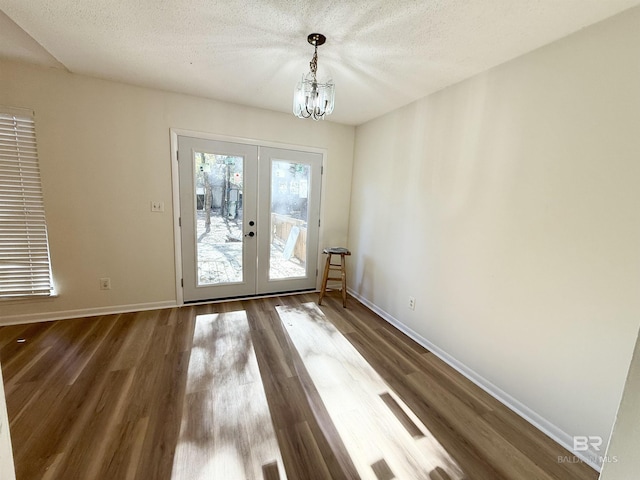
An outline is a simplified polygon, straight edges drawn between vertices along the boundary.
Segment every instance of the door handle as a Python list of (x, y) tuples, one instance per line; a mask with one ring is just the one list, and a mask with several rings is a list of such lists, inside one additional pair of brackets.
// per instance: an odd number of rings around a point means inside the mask
[(252, 231), (244, 235), (244, 237), (254, 237), (255, 235), (256, 234)]

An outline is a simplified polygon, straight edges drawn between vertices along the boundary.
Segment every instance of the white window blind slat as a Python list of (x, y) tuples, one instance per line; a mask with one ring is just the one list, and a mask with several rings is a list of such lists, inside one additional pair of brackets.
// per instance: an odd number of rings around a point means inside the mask
[[(36, 149), (28, 148), (24, 148), (21, 152), (21, 158), (27, 163), (34, 163), (36, 158)], [(0, 149), (0, 156), (9, 160), (17, 158), (13, 150), (7, 146), (2, 146)]]
[(0, 212), (12, 213), (15, 212), (22, 212), (27, 215), (34, 211), (40, 211), (41, 209), (37, 201), (42, 199), (40, 198), (32, 196), (30, 197), (25, 196), (23, 200), (23, 205), (19, 209), (19, 204), (18, 202), (19, 196), (15, 195), (11, 196), (7, 195), (4, 196), (0, 195), (0, 202), (4, 203), (3, 208), (0, 208)]
[(18, 182), (24, 182), (28, 185), (33, 183), (34, 184), (39, 183), (39, 177), (37, 174), (37, 170), (30, 171), (26, 170), (22, 172), (9, 171), (5, 169), (0, 168), (0, 174), (6, 179), (7, 185), (2, 187), (4, 189), (16, 188)]
[[(25, 156), (29, 159), (33, 159), (34, 155), (38, 152), (35, 144), (31, 144), (26, 142), (20, 142), (19, 146), (20, 150), (20, 154)], [(10, 157), (16, 158), (17, 154), (14, 148), (19, 144), (15, 143), (11, 144), (7, 142), (2, 142), (4, 143), (0, 143), (0, 150), (5, 156)]]
[(48, 241), (38, 160), (34, 118), (33, 114), (0, 107), (0, 299), (8, 299), (29, 296), (47, 296), (52, 294), (52, 283)]
[[(24, 152), (19, 158), (20, 162), (20, 167), (19, 171), (27, 174), (31, 173), (32, 174), (39, 171), (37, 157), (31, 157), (32, 153)], [(18, 173), (15, 165), (19, 159), (10, 155), (0, 149), (0, 167), (3, 169), (13, 170), (14, 173)]]
[[(38, 170), (36, 162), (31, 166), (23, 161), (20, 169), (10, 167), (6, 165), (3, 165), (0, 159), (0, 170), (6, 175), (14, 177), (23, 177), (21, 176), (32, 177), (37, 176)], [(12, 159), (11, 162), (15, 164), (15, 159)]]

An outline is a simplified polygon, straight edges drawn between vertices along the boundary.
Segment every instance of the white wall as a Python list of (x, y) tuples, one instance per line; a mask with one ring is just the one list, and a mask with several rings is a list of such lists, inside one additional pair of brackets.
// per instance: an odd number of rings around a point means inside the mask
[(15, 480), (15, 472), (10, 435), (9, 425), (4, 390), (4, 386), (1, 369), (0, 370), (0, 479), (5, 480)]
[[(0, 303), (0, 323), (28, 319), (174, 304), (176, 300), (170, 152), (170, 128), (183, 129), (287, 144), (325, 148), (328, 152), (324, 178), (321, 240), (323, 245), (346, 243), (354, 135), (354, 127), (327, 122), (304, 121), (289, 115), (70, 74), (60, 69), (46, 69), (19, 63), (0, 62), (0, 105), (28, 107), (35, 110), (40, 162), (49, 232), (54, 281), (59, 292), (59, 298), (33, 302)], [(161, 214), (149, 212), (151, 199), (165, 202), (165, 212)], [(99, 291), (99, 277), (111, 277), (112, 291)]]
[[(640, 9), (636, 8), (356, 128), (349, 243), (352, 252), (350, 286), (355, 292), (530, 409), (569, 440), (568, 435), (599, 435), (608, 438), (619, 402), (640, 319), (640, 157)], [(415, 312), (407, 308), (409, 294), (416, 298)]]
[(605, 459), (600, 480), (629, 480), (637, 477), (640, 470), (640, 456), (638, 452), (640, 445), (640, 429), (638, 424), (640, 417), (640, 336), (635, 348), (622, 399), (609, 445), (606, 452)]

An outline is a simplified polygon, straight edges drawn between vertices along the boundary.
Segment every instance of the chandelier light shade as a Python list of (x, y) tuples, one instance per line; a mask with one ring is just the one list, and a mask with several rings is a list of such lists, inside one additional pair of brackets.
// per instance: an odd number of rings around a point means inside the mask
[(297, 85), (294, 92), (293, 111), (296, 116), (300, 118), (312, 118), (316, 120), (324, 119), (326, 115), (331, 114), (334, 108), (335, 92), (335, 85), (331, 77), (318, 79), (318, 58), (317, 51), (318, 47), (324, 44), (327, 38), (323, 35), (318, 33), (313, 33), (308, 36), (308, 41), (315, 49), (313, 57), (310, 63), (310, 72), (303, 76)]

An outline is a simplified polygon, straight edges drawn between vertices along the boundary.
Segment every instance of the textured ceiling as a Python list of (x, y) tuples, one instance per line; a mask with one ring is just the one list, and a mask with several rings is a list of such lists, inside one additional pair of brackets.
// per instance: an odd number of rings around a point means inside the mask
[(640, 3), (638, 0), (327, 0), (0, 0), (0, 53), (2, 57), (66, 69), (72, 72), (290, 113), (294, 85), (307, 68), (314, 50), (305, 40), (311, 31), (326, 34), (328, 43), (318, 49), (320, 70), (328, 67), (336, 84), (336, 107), (330, 120), (350, 124), (359, 124), (426, 95), (537, 48)]

